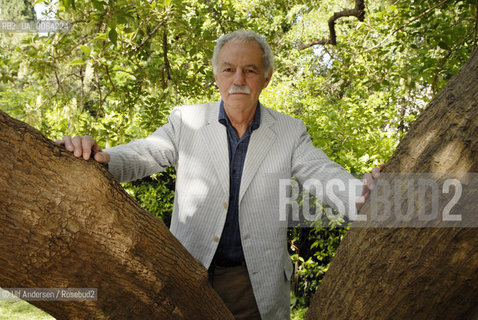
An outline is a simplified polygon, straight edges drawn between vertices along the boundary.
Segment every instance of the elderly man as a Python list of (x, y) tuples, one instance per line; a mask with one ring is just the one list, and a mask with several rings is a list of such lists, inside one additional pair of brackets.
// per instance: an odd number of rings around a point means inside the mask
[[(137, 179), (160, 171), (172, 165), (176, 166), (177, 176), (173, 215), (170, 230), (194, 257), (200, 260), (209, 271), (211, 285), (218, 293), (237, 319), (289, 319), (290, 281), (292, 266), (288, 253), (286, 234), (287, 224), (279, 218), (279, 180), (294, 177), (301, 182), (312, 178), (325, 183), (333, 179), (348, 181), (354, 178), (341, 167), (333, 162), (320, 150), (314, 147), (303, 123), (300, 121), (267, 108), (258, 101), (261, 91), (268, 86), (273, 70), (273, 56), (269, 46), (262, 36), (250, 31), (237, 31), (219, 38), (212, 59), (215, 79), (221, 95), (222, 101), (200, 105), (176, 107), (171, 113), (168, 123), (148, 137), (102, 151), (91, 137), (65, 137), (59, 142), (76, 155), (88, 159), (93, 152), (95, 160), (108, 164), (109, 171), (122, 182)], [(345, 210), (363, 205), (374, 180), (368, 175), (363, 189), (351, 196), (348, 189), (336, 191), (336, 195), (345, 205)], [(334, 201), (325, 196), (325, 201), (335, 207)], [(378, 175), (379, 169), (374, 169), (374, 174)]]

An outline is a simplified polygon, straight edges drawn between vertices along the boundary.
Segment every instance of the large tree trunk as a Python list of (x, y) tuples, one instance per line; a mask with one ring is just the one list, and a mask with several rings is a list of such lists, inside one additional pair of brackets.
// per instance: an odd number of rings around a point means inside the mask
[(192, 257), (160, 220), (143, 210), (122, 188), (103, 167), (92, 160), (86, 161), (77, 159), (63, 148), (42, 136), (38, 131), (0, 111), (0, 288), (98, 288), (98, 301), (36, 301), (32, 303), (59, 319), (226, 319), (233, 317), (207, 281), (207, 271), (200, 262)]
[[(352, 228), (343, 239), (326, 275), (313, 298), (306, 319), (472, 319), (477, 316), (478, 306), (478, 228), (472, 228)], [(478, 169), (478, 49), (469, 61), (435, 98), (423, 112), (400, 144), (387, 166), (386, 172), (475, 172), (470, 185), (465, 186), (456, 212), (476, 219), (478, 192), (476, 173)], [(371, 206), (369, 202), (363, 209), (365, 214), (370, 214)]]

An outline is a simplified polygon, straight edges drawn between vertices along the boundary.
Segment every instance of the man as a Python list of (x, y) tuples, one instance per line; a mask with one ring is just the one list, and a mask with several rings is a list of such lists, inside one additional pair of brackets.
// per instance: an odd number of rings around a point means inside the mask
[[(346, 182), (354, 178), (313, 145), (302, 122), (262, 106), (259, 101), (260, 92), (269, 84), (273, 70), (273, 56), (269, 46), (262, 36), (250, 31), (237, 31), (219, 38), (212, 59), (215, 79), (221, 95), (222, 101), (201, 105), (177, 107), (172, 111), (168, 123), (153, 133), (150, 137), (102, 151), (91, 137), (65, 137), (59, 142), (78, 157), (89, 158), (93, 150), (95, 160), (108, 164), (109, 171), (121, 181), (137, 179), (162, 170), (171, 165), (177, 166), (177, 178), (171, 231), (194, 257), (200, 260), (210, 272), (210, 282), (237, 319), (289, 319), (289, 281), (293, 270), (287, 248), (286, 223), (279, 218), (279, 180), (294, 177), (301, 182), (313, 178), (325, 183), (335, 178)], [(350, 198), (348, 187), (335, 193), (344, 204), (344, 208), (361, 207), (373, 185), (373, 178), (367, 174), (361, 198), (361, 190)], [(335, 208), (335, 202), (325, 196), (325, 201)], [(376, 176), (380, 171), (377, 167), (373, 172)]]

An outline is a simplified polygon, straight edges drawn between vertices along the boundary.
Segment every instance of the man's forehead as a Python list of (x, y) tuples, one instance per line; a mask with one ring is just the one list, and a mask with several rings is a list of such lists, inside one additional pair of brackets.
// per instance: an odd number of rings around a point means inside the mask
[[(262, 63), (262, 49), (259, 44), (254, 41), (240, 41), (234, 40), (227, 43), (223, 46), (219, 52), (218, 58), (221, 65), (234, 65), (236, 61), (241, 60), (249, 66), (255, 66), (257, 69)], [(232, 50), (231, 46), (235, 46), (237, 45), (241, 46), (239, 50)]]
[[(230, 62), (226, 60), (225, 60), (221, 62), (221, 66), (235, 66), (236, 64), (232, 62)], [(260, 67), (260, 66), (254, 63), (250, 63), (245, 65), (244, 66), (244, 67), (248, 67), (256, 69), (259, 69)]]

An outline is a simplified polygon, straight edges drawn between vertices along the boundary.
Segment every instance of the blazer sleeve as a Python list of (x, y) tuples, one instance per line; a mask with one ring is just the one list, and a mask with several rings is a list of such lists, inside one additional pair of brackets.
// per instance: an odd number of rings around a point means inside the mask
[(292, 175), (307, 189), (334, 209), (338, 210), (342, 214), (354, 218), (357, 212), (355, 203), (362, 191), (362, 182), (354, 177), (341, 166), (330, 160), (324, 152), (314, 146), (304, 124), (300, 120), (301, 130), (294, 150), (292, 162)]
[(168, 123), (156, 130), (153, 134), (146, 138), (142, 139), (134, 140), (127, 144), (105, 149), (104, 152), (108, 153), (111, 158), (108, 164), (108, 169), (116, 179), (122, 182), (139, 179), (144, 177), (161, 171), (172, 165), (177, 165), (179, 145), (179, 139), (181, 128), (181, 112), (180, 108), (175, 108), (169, 116)]

